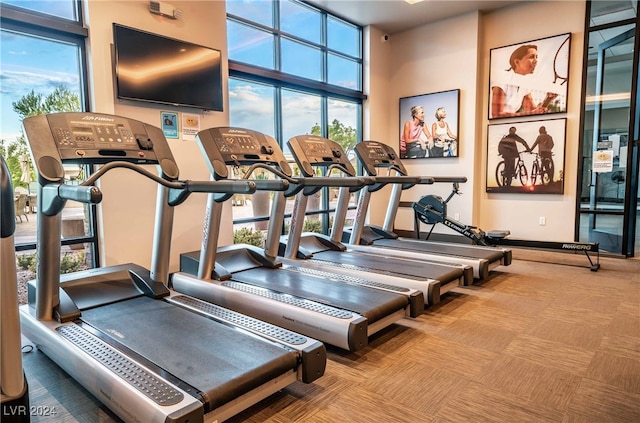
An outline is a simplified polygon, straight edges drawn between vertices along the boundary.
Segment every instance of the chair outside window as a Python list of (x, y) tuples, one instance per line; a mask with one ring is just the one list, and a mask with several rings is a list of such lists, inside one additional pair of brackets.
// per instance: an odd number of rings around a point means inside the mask
[(27, 194), (17, 194), (14, 199), (15, 212), (16, 222), (19, 218), (20, 223), (22, 223), (22, 217), (23, 215), (28, 223), (28, 217), (26, 213), (27, 203)]

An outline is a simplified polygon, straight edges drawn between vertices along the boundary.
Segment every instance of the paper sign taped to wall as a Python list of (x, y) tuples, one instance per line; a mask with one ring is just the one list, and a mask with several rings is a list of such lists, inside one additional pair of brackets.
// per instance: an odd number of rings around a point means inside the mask
[(183, 140), (195, 140), (196, 135), (200, 130), (200, 116), (192, 114), (188, 114), (182, 113), (182, 136)]
[(594, 152), (593, 159), (592, 170), (595, 172), (611, 172), (613, 169), (613, 150), (600, 150)]

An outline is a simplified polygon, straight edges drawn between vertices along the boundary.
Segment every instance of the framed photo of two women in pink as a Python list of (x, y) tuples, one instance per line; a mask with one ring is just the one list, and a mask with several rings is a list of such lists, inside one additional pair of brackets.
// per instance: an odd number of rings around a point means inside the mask
[(563, 113), (567, 111), (567, 99), (571, 34), (567, 33), (559, 35), (493, 49), (490, 50), (489, 102), (489, 119), (530, 116), (557, 113)]
[(458, 137), (459, 119), (459, 105), (460, 89), (400, 98), (400, 116), (399, 151), (401, 159), (442, 158), (459, 157), (459, 141)]

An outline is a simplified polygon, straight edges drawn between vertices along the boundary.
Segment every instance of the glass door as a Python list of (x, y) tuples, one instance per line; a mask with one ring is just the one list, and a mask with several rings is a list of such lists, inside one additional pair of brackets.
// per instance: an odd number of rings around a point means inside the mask
[[(585, 105), (583, 123), (582, 153), (578, 232), (580, 241), (599, 242), (601, 250), (633, 257), (635, 248), (638, 195), (637, 113), (636, 102), (638, 56), (635, 47), (637, 41), (634, 9), (634, 20), (626, 19), (623, 25), (617, 26), (611, 23), (592, 27), (588, 34), (588, 53), (585, 80)], [(592, 5), (591, 24), (598, 22)]]

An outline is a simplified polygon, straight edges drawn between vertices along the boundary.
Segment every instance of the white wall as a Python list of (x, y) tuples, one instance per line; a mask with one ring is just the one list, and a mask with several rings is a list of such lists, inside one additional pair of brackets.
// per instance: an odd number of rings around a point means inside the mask
[[(371, 131), (372, 138), (389, 145), (398, 151), (401, 122), (407, 120), (408, 116), (399, 116), (399, 99), (403, 97), (460, 89), (460, 123), (457, 134), (460, 140), (459, 157), (409, 160), (403, 161), (410, 175), (451, 176), (467, 176), (468, 182), (461, 187), (465, 195), (457, 197), (449, 203), (449, 214), (459, 213), (461, 220), (470, 222), (475, 220), (473, 214), (474, 188), (480, 181), (474, 177), (473, 171), (481, 144), (476, 137), (476, 76), (478, 72), (478, 35), (480, 16), (475, 12), (423, 26), (416, 29), (393, 35), (388, 42), (382, 45), (386, 46), (384, 62), (389, 63), (388, 78), (385, 95), (378, 96), (377, 86), (372, 86), (369, 95), (370, 110), (384, 110), (387, 119), (383, 119), (373, 112), (370, 117), (370, 125), (376, 125), (376, 130)], [(404, 192), (401, 201), (414, 201), (429, 193), (446, 197), (451, 189), (450, 183), (426, 186), (418, 186)], [(389, 189), (372, 195), (370, 222), (379, 225), (383, 223)], [(398, 213), (395, 228), (409, 230), (413, 229), (413, 210), (401, 208)], [(371, 39), (373, 45), (379, 43), (380, 36)], [(449, 232), (447, 228), (440, 226), (436, 231)], [(371, 52), (376, 53), (383, 49), (379, 47)], [(463, 28), (456, 32), (451, 28)]]
[[(372, 58), (370, 63), (387, 62), (388, 84), (372, 84), (368, 93), (369, 115), (365, 115), (365, 124), (371, 125), (371, 137), (397, 148), (401, 121), (407, 117), (398, 117), (399, 98), (460, 88), (460, 124), (459, 128), (460, 150), (458, 158), (404, 160), (411, 175), (458, 175), (468, 177), (468, 182), (461, 186), (464, 195), (453, 198), (447, 207), (449, 215), (459, 214), (460, 220), (486, 230), (509, 229), (514, 237), (550, 241), (573, 240), (574, 233), (581, 80), (585, 2), (556, 0), (541, 2), (523, 2), (485, 14), (470, 13), (396, 34), (381, 49), (378, 34), (370, 39), (372, 56), (380, 54), (383, 58)], [(489, 51), (493, 48), (561, 34), (572, 32), (568, 113), (553, 116), (567, 118), (567, 146), (565, 154), (565, 176), (564, 195), (514, 194), (487, 194), (485, 181), (487, 136)], [(403, 194), (402, 201), (412, 201), (430, 192), (445, 198), (451, 190), (448, 184), (411, 189)], [(381, 193), (372, 198), (370, 222), (379, 225), (383, 223), (387, 196)], [(413, 215), (411, 209), (401, 209), (396, 220), (396, 229), (413, 230)], [(454, 233), (440, 224), (435, 231), (443, 233)], [(539, 226), (539, 216), (546, 216), (546, 226)], [(509, 123), (517, 119), (501, 119), (498, 123)], [(385, 117), (380, 116), (380, 110), (384, 110)]]
[[(577, 1), (544, 1), (542, 2), (525, 2), (521, 5), (500, 9), (484, 16), (482, 24), (483, 32), (481, 48), (483, 61), (481, 69), (483, 83), (479, 85), (484, 106), (475, 117), (484, 129), (482, 144), (486, 146), (489, 87), (487, 82), (489, 73), (489, 49), (571, 32), (570, 61), (567, 113), (552, 116), (556, 118), (567, 117), (565, 161), (564, 195), (514, 194), (487, 194), (484, 190), (484, 184), (477, 194), (481, 197), (478, 225), (484, 229), (509, 229), (514, 238), (554, 241), (573, 240), (574, 234), (578, 149), (580, 130), (579, 126), (584, 34), (585, 2)], [(486, 147), (476, 164), (484, 177), (486, 169)], [(546, 226), (539, 226), (539, 216), (546, 216)], [(518, 119), (500, 119), (499, 123), (514, 122)]]
[[(142, 30), (215, 48), (222, 51), (223, 76), (227, 74), (226, 30), (225, 3), (220, 1), (205, 2), (174, 0), (170, 3), (184, 11), (182, 17), (178, 21), (149, 13), (149, 1), (88, 1), (88, 22), (90, 34), (90, 81), (92, 88), (92, 111), (120, 115), (139, 120), (160, 127), (160, 111), (199, 114), (201, 118), (201, 129), (216, 126), (228, 125), (227, 78), (223, 78), (224, 112), (206, 112), (140, 103), (121, 103), (115, 100), (111, 51), (113, 40), (112, 26), (114, 22)], [(124, 170), (114, 170), (99, 181), (105, 197), (99, 209), (99, 215), (102, 220), (101, 249), (101, 265), (110, 265), (133, 262), (149, 268), (151, 260), (151, 247), (155, 214), (156, 185), (135, 172)], [(173, 233), (170, 271), (179, 270), (179, 253), (199, 249), (203, 226), (206, 195), (194, 194), (183, 204), (176, 209)], [(180, 179), (209, 180), (209, 171), (194, 140), (168, 140), (180, 170)], [(224, 225), (224, 234), (220, 245), (232, 243), (231, 225)]]

